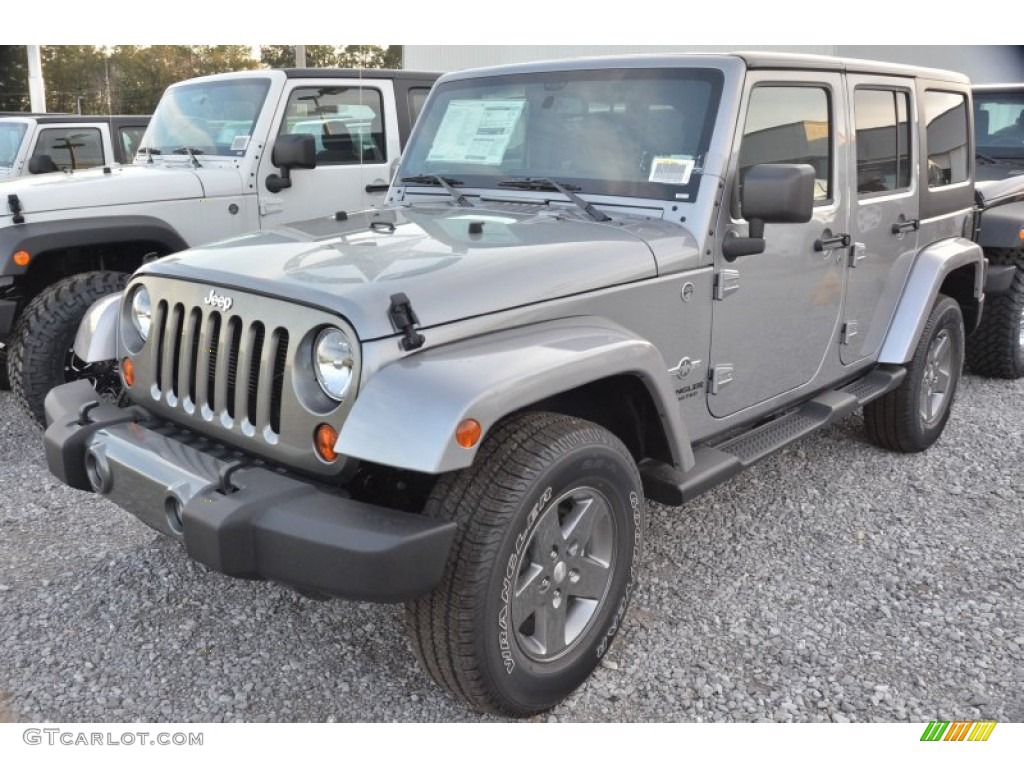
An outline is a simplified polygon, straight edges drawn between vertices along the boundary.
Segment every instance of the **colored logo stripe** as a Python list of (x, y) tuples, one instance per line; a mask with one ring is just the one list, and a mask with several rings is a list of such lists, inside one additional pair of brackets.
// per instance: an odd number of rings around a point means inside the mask
[(922, 741), (987, 741), (998, 721), (930, 721), (920, 739)]

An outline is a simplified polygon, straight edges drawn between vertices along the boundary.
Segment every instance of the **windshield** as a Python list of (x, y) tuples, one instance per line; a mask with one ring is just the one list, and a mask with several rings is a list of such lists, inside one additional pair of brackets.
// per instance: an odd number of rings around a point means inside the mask
[(141, 143), (140, 152), (151, 151), (155, 154), (186, 154), (190, 149), (194, 154), (236, 156), (244, 155), (269, 87), (269, 81), (266, 77), (215, 82), (188, 84), (170, 88), (164, 95), (158, 105)]
[(21, 122), (0, 122), (0, 167), (12, 168), (28, 126)]
[[(519, 179), (551, 179), (584, 193), (684, 200), (696, 197), (722, 86), (722, 73), (717, 70), (689, 69), (618, 69), (511, 75), (450, 82), (438, 87), (420, 121), (420, 126), (402, 161), (402, 177), (439, 176), (468, 187), (495, 187)], [(414, 183), (434, 184), (418, 179)]]
[(1024, 158), (1024, 90), (1018, 91), (975, 93), (974, 102), (976, 141), (980, 151), (995, 158)]

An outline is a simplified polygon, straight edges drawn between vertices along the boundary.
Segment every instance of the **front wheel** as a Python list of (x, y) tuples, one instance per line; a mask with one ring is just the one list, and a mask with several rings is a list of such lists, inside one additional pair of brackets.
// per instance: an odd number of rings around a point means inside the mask
[(49, 390), (63, 383), (81, 379), (89, 380), (104, 399), (116, 400), (123, 389), (115, 360), (87, 363), (78, 358), (72, 349), (78, 328), (88, 308), (100, 298), (123, 290), (130, 276), (120, 272), (89, 272), (63, 279), (45, 289), (30, 302), (16, 324), (9, 353), (8, 368), (11, 388), (17, 400), (31, 417), (41, 426), (45, 426), (44, 401)]
[(1024, 257), (1015, 252), (1011, 252), (1015, 257), (1011, 259), (1005, 254), (998, 260), (993, 253), (988, 255), (996, 263), (1017, 265), (1008, 292), (986, 298), (979, 326), (967, 341), (967, 364), (972, 372), (985, 376), (1012, 379), (1024, 378)]
[(932, 308), (904, 380), (899, 387), (864, 407), (864, 418), (868, 438), (883, 448), (906, 453), (926, 450), (939, 438), (948, 420), (961, 375), (964, 358), (964, 327), (960, 307), (954, 299), (941, 294)]
[(442, 583), (434, 592), (407, 605), (406, 615), (412, 648), (427, 672), (446, 690), (481, 710), (522, 718), (549, 709), (583, 683), (601, 659), (621, 625), (634, 586), (642, 550), (645, 508), (640, 477), (630, 452), (613, 434), (589, 422), (559, 414), (525, 413), (503, 422), (485, 439), (473, 467), (440, 479), (427, 504), (425, 513), (455, 521), (459, 527)]

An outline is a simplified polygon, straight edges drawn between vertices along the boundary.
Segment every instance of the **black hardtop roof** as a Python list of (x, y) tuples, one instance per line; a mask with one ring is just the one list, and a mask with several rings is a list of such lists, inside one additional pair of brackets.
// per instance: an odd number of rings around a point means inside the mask
[(146, 121), (150, 120), (150, 115), (87, 115), (40, 113), (27, 113), (8, 112), (0, 113), (0, 117), (31, 118), (42, 124), (83, 123), (95, 123), (115, 121)]
[(432, 81), (440, 77), (440, 73), (409, 70), (400, 70), (369, 68), (365, 69), (308, 68), (285, 68), (281, 70), (289, 78), (351, 78), (405, 80), (427, 80)]

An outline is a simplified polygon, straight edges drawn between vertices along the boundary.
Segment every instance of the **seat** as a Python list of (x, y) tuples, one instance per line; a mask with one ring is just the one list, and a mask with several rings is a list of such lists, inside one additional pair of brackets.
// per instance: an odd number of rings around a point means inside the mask
[(359, 156), (352, 136), (346, 124), (342, 121), (332, 120), (324, 123), (322, 128), (321, 141), (324, 148), (316, 154), (318, 164), (332, 164), (354, 163), (359, 161)]

